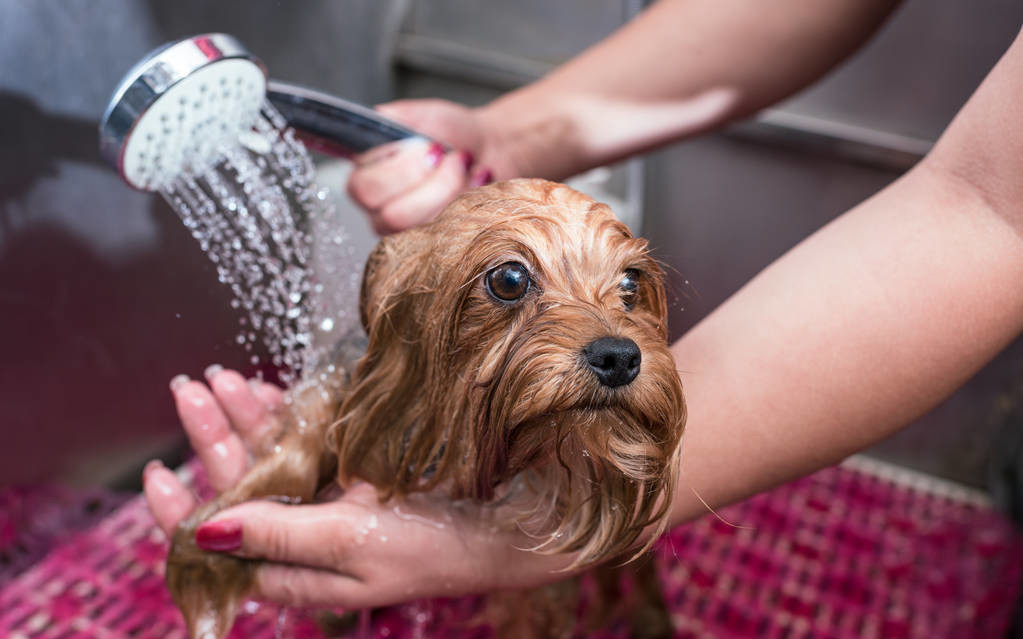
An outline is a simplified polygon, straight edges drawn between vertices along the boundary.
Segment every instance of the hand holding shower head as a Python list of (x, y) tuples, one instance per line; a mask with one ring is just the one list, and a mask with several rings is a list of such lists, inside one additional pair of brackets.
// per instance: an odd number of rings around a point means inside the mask
[(304, 135), (344, 154), (356, 154), (380, 144), (422, 135), (384, 118), (371, 109), (312, 90), (267, 80), (265, 65), (233, 37), (224, 33), (202, 34), (168, 44), (150, 53), (127, 73), (113, 95), (100, 124), (100, 151), (106, 161), (116, 168), (127, 183), (140, 190), (160, 190), (184, 170), (202, 170), (198, 163), (221, 143), (244, 137), (258, 117), (265, 98), (271, 102), (291, 126)]

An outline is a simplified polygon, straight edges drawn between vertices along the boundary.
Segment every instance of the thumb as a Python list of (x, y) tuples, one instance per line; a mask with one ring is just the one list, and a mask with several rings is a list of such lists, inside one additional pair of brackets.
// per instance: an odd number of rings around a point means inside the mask
[(196, 544), (203, 550), (228, 553), (244, 557), (342, 571), (349, 562), (356, 528), (356, 514), (336, 502), (310, 505), (287, 505), (270, 501), (253, 501), (226, 509), (198, 527), (195, 538)]
[(375, 106), (374, 109), (383, 116), (410, 127), (415, 128), (421, 122), (424, 104), (428, 100), (398, 100), (390, 102), (384, 103)]
[(477, 151), (481, 142), (478, 124), (473, 115), (473, 110), (463, 105), (441, 99), (429, 98), (400, 100), (379, 105), (375, 109), (383, 116), (394, 120), (434, 140), (451, 146), (457, 149)]

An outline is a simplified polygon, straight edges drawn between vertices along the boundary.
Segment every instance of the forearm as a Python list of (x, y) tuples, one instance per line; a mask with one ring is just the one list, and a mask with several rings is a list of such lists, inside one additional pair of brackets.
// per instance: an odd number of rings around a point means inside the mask
[(479, 110), (496, 156), (482, 159), (497, 168), (499, 176), (530, 175), (557, 179), (718, 126), (773, 104), (810, 84), (861, 45), (890, 12), (898, 0), (834, 0), (808, 3), (801, 0), (771, 2), (769, 10), (747, 2), (698, 0), (660, 0), (614, 34), (535, 83), (510, 94)]
[(1015, 124), (1023, 114), (1023, 89), (1016, 80), (1023, 71), (1023, 55), (1018, 40), (956, 119), (927, 160), (897, 182), (816, 233), (765, 270), (673, 347), (686, 388), (690, 417), (682, 448), (684, 467), (674, 511), (676, 523), (707, 512), (693, 491), (713, 505), (723, 505), (835, 462), (891, 434), (943, 400), (1023, 330), (1023, 177), (1023, 135)]

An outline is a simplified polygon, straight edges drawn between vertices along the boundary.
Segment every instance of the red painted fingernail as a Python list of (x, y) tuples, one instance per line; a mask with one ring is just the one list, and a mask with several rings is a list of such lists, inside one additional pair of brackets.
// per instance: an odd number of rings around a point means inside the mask
[(469, 185), (473, 188), (482, 186), (491, 183), (493, 179), (493, 173), (489, 168), (485, 168), (474, 173), (470, 180)]
[(196, 545), (203, 550), (218, 552), (231, 552), (240, 549), (242, 544), (242, 526), (240, 521), (228, 519), (203, 523), (197, 530), (195, 536)]
[(462, 161), (464, 167), (464, 171), (467, 173), (475, 161), (474, 155), (469, 151), (464, 150), (460, 152), (460, 158)]
[(440, 143), (434, 142), (428, 147), (426, 154), (426, 160), (427, 168), (435, 168), (440, 162), (444, 154), (444, 148)]
[(172, 391), (176, 391), (185, 384), (191, 380), (187, 375), (179, 374), (170, 380), (169, 386)]

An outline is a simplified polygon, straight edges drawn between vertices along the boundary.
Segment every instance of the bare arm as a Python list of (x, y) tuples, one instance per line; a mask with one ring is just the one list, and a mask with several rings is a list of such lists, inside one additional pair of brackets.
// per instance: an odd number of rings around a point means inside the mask
[(689, 397), (690, 421), (683, 446), (684, 472), (674, 517), (680, 521), (706, 512), (686, 486), (690, 485), (715, 506), (741, 498), (832, 463), (892, 433), (943, 400), (1023, 330), (1023, 132), (1016, 123), (1023, 121), (1023, 42), (1018, 38), (921, 164), (897, 182), (816, 233), (779, 259), (673, 346)]
[(348, 185), (350, 195), (367, 210), (377, 231), (391, 232), (429, 221), (447, 202), (463, 190), (489, 181), (524, 176), (558, 179), (716, 127), (770, 105), (809, 85), (864, 43), (896, 5), (898, 0), (774, 0), (768, 6), (736, 0), (660, 0), (623, 28), (538, 81), (475, 110), (441, 100), (404, 100), (380, 106), (380, 111), (460, 150), (443, 155), (442, 149), (421, 142), (369, 151), (353, 172)]
[(784, 0), (761, 6), (738, 0), (714, 1), (660, 0), (619, 31), (538, 81), (479, 110), (484, 130), (494, 139), (486, 148), (496, 152), (482, 161), (496, 166), (500, 174), (539, 176), (558, 179), (724, 124), (775, 103), (812, 83), (863, 44), (896, 6), (897, 0), (830, 0), (819, 2)]

